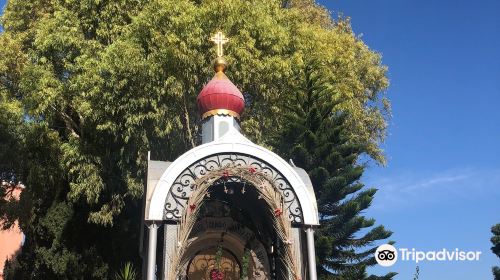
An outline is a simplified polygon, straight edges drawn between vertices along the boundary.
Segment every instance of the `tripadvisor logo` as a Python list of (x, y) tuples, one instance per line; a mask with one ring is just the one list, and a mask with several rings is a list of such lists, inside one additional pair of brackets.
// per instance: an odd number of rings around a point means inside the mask
[(387, 267), (394, 265), (398, 259), (398, 254), (401, 261), (411, 261), (417, 263), (424, 261), (479, 261), (482, 251), (464, 251), (457, 248), (454, 250), (443, 249), (438, 251), (419, 251), (413, 248), (412, 249), (404, 248), (397, 249), (393, 246), (389, 244), (383, 244), (376, 249), (375, 258), (379, 265)]
[(378, 264), (382, 266), (387, 267), (391, 266), (395, 264), (398, 258), (398, 253), (395, 247), (389, 244), (383, 244), (377, 248), (375, 254), (375, 258)]

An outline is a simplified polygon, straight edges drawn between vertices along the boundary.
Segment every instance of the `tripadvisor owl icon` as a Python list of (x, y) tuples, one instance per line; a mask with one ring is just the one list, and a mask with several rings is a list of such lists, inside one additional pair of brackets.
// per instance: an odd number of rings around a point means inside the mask
[(395, 263), (396, 263), (398, 257), (397, 253), (397, 249), (393, 246), (389, 244), (383, 244), (378, 247), (375, 253), (375, 258), (378, 264), (382, 266), (387, 267), (391, 266)]

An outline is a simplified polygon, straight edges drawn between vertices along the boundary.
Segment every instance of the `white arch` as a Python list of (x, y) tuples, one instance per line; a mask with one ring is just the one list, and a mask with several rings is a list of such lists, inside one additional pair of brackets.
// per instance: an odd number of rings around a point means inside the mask
[(289, 164), (276, 154), (264, 148), (253, 143), (236, 131), (232, 131), (222, 137), (214, 141), (201, 145), (190, 150), (185, 153), (169, 165), (154, 188), (149, 205), (148, 209), (146, 209), (146, 220), (158, 221), (163, 220), (164, 206), (166, 199), (172, 185), (178, 176), (180, 174), (194, 162), (211, 155), (222, 153), (243, 153), (261, 159), (271, 165), (283, 175), (287, 179), (294, 191), (302, 209), (303, 219), (304, 225), (319, 225), (319, 220), (316, 201), (314, 194), (309, 191), (299, 175)]

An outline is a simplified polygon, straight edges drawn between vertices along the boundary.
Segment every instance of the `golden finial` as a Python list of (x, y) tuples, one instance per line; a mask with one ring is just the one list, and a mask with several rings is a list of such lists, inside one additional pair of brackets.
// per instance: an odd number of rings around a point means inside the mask
[(219, 31), (209, 40), (213, 41), (217, 46), (217, 57), (214, 62), (214, 69), (216, 73), (223, 73), (225, 70), (227, 66), (227, 62), (226, 61), (223, 57), (223, 45), (229, 41), (229, 40), (223, 33)]

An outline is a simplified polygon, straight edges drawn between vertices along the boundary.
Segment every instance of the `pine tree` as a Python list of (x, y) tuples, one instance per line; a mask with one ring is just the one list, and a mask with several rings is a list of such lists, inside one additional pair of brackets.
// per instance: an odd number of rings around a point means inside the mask
[[(500, 258), (500, 224), (497, 224), (491, 228), (491, 232), (493, 233), (493, 238), (492, 236), (491, 241), (493, 245), (491, 249), (494, 254), (498, 257)], [(494, 277), (495, 280), (500, 280), (500, 267), (496, 266), (492, 268), (492, 269)]]
[[(342, 100), (338, 100), (337, 86), (322, 76), (318, 62), (313, 62), (302, 70), (296, 80), (301, 81), (290, 100), (288, 122), (277, 146), (283, 155), (292, 159), (296, 165), (305, 169), (310, 176), (315, 189), (320, 217), (320, 226), (316, 233), (316, 242), (319, 279), (391, 279), (396, 274), (390, 273), (383, 277), (367, 276), (365, 269), (376, 263), (373, 255), (375, 251), (374, 242), (388, 238), (393, 234), (382, 226), (373, 227), (376, 220), (364, 217), (362, 214), (370, 205), (377, 190), (372, 188), (366, 190), (360, 180), (365, 168), (359, 161), (361, 156), (367, 152), (367, 143), (359, 142), (348, 137), (347, 119), (351, 116), (347, 113), (337, 109)], [(368, 231), (364, 234), (358, 233), (362, 230)]]

